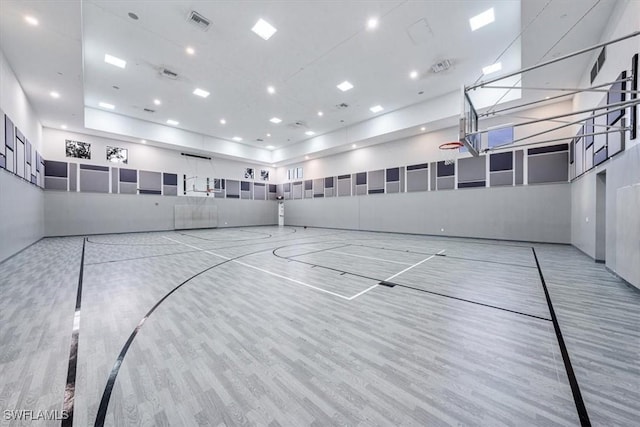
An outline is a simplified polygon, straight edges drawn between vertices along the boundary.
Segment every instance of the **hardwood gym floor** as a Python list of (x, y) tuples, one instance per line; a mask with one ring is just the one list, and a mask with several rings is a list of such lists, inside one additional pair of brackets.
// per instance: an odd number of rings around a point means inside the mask
[[(60, 421), (8, 421), (5, 410), (62, 410), (67, 384), (74, 425), (269, 425), (273, 426), (332, 425), (430, 426), (447, 425), (580, 425), (580, 414), (594, 425), (637, 425), (640, 414), (640, 294), (571, 246), (288, 227), (248, 227), (240, 228), (44, 239), (0, 265), (0, 393), (1, 425), (60, 425)], [(560, 329), (576, 380), (571, 381), (554, 325)], [(546, 285), (556, 316), (550, 312), (542, 279)], [(73, 355), (73, 337), (79, 337), (75, 369)]]

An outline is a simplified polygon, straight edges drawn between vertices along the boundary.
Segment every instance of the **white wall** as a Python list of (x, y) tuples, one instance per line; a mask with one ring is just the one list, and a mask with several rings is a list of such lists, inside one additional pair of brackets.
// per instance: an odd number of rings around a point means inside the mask
[[(179, 204), (189, 204), (190, 197), (173, 197), (149, 195), (110, 194), (45, 191), (44, 202), (46, 236), (59, 236), (174, 230), (174, 205)], [(263, 201), (209, 198), (205, 200), (206, 204), (217, 206), (218, 218), (218, 227), (265, 225), (277, 225), (277, 203), (273, 201)]]
[[(596, 258), (596, 177), (598, 173), (606, 172), (606, 266), (640, 289), (640, 281), (634, 276), (629, 275), (634, 269), (640, 259), (640, 249), (638, 245), (624, 245), (617, 241), (620, 234), (637, 233), (629, 238), (631, 242), (640, 242), (640, 236), (632, 224), (620, 223), (618, 218), (627, 218), (619, 215), (618, 210), (623, 208), (617, 195), (621, 188), (640, 183), (640, 137), (635, 140), (629, 140), (630, 133), (626, 132), (626, 150), (573, 181), (572, 186), (572, 220), (571, 243), (590, 256)], [(640, 37), (634, 37), (625, 41), (607, 46), (606, 62), (593, 84), (597, 84), (612, 81), (624, 70), (630, 70), (632, 55), (640, 52)], [(609, 25), (604, 33), (603, 42), (637, 31), (640, 12), (640, 1), (619, 1), (613, 13)], [(575, 97), (574, 106), (575, 110), (589, 108), (597, 105), (602, 101), (603, 93), (586, 93)], [(581, 83), (583, 87), (589, 85), (589, 70), (586, 70)], [(592, 64), (600, 51), (595, 51), (592, 56)], [(628, 124), (630, 108), (625, 116)]]
[[(44, 234), (43, 205), (43, 191), (35, 186), (4, 170), (0, 170), (0, 261), (5, 259), (40, 239)], [(37, 150), (41, 152), (42, 144), (42, 127), (35, 111), (29, 102), (20, 84), (7, 61), (2, 51), (0, 51), (0, 109), (3, 113), (1, 119), (4, 122), (4, 114), (8, 115), (14, 123), (29, 140)], [(4, 123), (0, 137), (0, 143), (4, 145)]]
[(285, 225), (314, 226), (347, 229), (414, 233), (421, 234), (560, 243), (570, 243), (571, 188), (569, 183), (491, 188), (480, 188), (431, 192), (400, 193), (362, 196), (321, 198), (285, 201)]
[[(244, 180), (244, 168), (253, 167), (256, 174), (254, 182), (266, 182), (259, 180), (260, 169), (265, 169), (270, 171), (271, 180), (266, 183), (274, 183), (275, 168), (262, 164), (248, 161), (244, 162), (219, 158), (212, 156), (212, 161), (183, 156), (177, 151), (140, 143), (135, 143), (114, 139), (49, 128), (44, 128), (43, 137), (45, 144), (43, 156), (46, 160), (50, 160), (126, 168), (171, 173), (178, 173), (179, 194), (182, 194), (182, 175), (215, 178), (221, 178), (239, 180)], [(91, 160), (66, 157), (65, 143), (67, 139), (91, 143)], [(128, 164), (110, 163), (106, 160), (106, 146), (114, 146), (127, 149), (129, 158)]]
[[(340, 175), (422, 163), (440, 161), (445, 159), (447, 154), (438, 148), (440, 144), (458, 140), (458, 127), (452, 127), (411, 137), (351, 150), (344, 153), (323, 157), (277, 168), (277, 182), (287, 182), (287, 170), (291, 168), (303, 167), (304, 179), (321, 178)], [(571, 111), (571, 101), (566, 101), (519, 112), (519, 116), (535, 118), (547, 117)], [(557, 125), (544, 122), (536, 124), (514, 128), (514, 138), (519, 138), (536, 133)], [(521, 118), (500, 119), (492, 118), (481, 122), (481, 128), (492, 127), (509, 123), (516, 124), (526, 120)], [(553, 133), (553, 138), (562, 137), (571, 138), (574, 134), (571, 128), (566, 128)], [(543, 136), (524, 141), (520, 144), (543, 141)], [(471, 155), (466, 153), (459, 156), (466, 157)], [(539, 145), (550, 145), (542, 143)]]

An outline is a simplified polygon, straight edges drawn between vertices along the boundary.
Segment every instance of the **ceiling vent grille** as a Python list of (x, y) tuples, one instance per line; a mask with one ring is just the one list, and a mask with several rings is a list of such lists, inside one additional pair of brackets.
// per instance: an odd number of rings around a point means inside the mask
[(450, 60), (446, 59), (436, 63), (431, 66), (431, 69), (433, 73), (439, 73), (448, 70), (451, 66), (452, 64)]
[(160, 74), (165, 77), (175, 80), (179, 79), (178, 78), (178, 74), (166, 68), (161, 68), (160, 70)]
[(151, 113), (155, 113), (155, 110), (147, 108), (144, 108), (144, 111), (147, 112)]
[(339, 109), (345, 109), (349, 107), (349, 105), (345, 103), (341, 103), (336, 105), (336, 107)]
[(203, 31), (207, 31), (209, 28), (211, 24), (211, 22), (206, 18), (202, 15), (195, 11), (191, 11), (188, 16), (188, 22), (192, 23), (193, 24)]

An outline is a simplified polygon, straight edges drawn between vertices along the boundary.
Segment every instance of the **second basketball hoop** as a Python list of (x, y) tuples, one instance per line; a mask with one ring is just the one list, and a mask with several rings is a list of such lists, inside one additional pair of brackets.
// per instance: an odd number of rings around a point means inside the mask
[(440, 145), (439, 148), (441, 150), (445, 150), (446, 157), (444, 161), (445, 165), (449, 165), (454, 163), (460, 150), (459, 149), (465, 145), (458, 141), (453, 142), (448, 142)]

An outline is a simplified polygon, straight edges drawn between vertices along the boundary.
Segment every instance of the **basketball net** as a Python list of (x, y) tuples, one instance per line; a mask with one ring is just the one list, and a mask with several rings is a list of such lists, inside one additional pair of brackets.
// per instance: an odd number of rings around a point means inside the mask
[(440, 150), (444, 150), (446, 156), (444, 162), (445, 166), (446, 165), (454, 164), (456, 160), (459, 153), (459, 149), (465, 144), (457, 141), (455, 142), (450, 142), (442, 144), (439, 147)]

